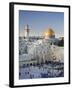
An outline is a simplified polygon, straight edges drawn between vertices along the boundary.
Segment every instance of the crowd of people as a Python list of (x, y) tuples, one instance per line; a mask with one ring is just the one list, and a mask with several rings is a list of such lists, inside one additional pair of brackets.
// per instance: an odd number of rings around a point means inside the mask
[(19, 78), (22, 79), (26, 79), (39, 78), (48, 78), (59, 77), (63, 77), (64, 75), (64, 64), (59, 62), (50, 62), (47, 64), (42, 64), (33, 66), (33, 65), (21, 67), (19, 71), (20, 71), (19, 74)]

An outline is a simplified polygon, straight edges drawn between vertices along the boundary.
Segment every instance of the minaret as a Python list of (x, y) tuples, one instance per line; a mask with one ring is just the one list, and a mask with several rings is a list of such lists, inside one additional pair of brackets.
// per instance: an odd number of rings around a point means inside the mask
[(30, 28), (29, 30), (29, 25), (27, 24), (24, 29), (25, 31), (25, 38), (29, 39), (29, 32)]

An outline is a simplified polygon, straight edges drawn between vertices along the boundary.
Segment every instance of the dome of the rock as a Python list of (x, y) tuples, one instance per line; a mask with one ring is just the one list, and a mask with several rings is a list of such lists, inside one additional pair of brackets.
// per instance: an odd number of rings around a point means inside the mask
[(50, 38), (55, 38), (55, 32), (50, 28), (48, 28), (43, 34), (45, 38), (45, 39)]

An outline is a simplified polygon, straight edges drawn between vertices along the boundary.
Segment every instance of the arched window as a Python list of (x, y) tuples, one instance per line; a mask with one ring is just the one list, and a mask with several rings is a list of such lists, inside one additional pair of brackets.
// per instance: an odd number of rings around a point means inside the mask
[(32, 66), (32, 63), (30, 63), (30, 66)]

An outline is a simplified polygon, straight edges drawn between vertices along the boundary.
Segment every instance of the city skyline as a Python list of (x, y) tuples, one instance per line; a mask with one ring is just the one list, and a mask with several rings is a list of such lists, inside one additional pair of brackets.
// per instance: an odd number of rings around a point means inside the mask
[(54, 30), (56, 37), (61, 36), (65, 36), (63, 35), (64, 33), (64, 13), (62, 12), (53, 12), (39, 11), (30, 11), (20, 10), (19, 13), (19, 34), (20, 36), (24, 36), (24, 27), (28, 24), (30, 28), (30, 34), (28, 35), (33, 36), (41, 36), (44, 31), (48, 29), (46, 28), (52, 28)]

